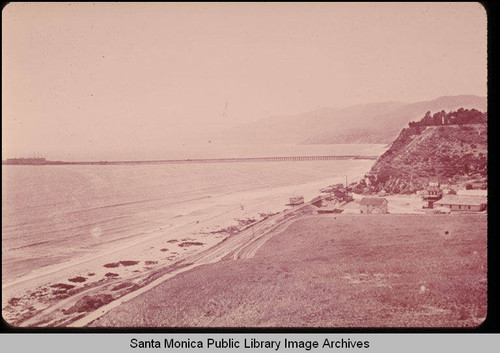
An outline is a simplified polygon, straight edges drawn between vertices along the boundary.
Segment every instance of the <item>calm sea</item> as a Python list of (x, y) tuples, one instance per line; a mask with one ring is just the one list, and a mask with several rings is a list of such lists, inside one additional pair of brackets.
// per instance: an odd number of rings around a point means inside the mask
[[(349, 160), (345, 161), (318, 161), (187, 164), (90, 166), (2, 166), (2, 269), (3, 281), (9, 280), (39, 268), (83, 255), (111, 243), (148, 233), (155, 229), (169, 226), (174, 222), (182, 222), (182, 217), (201, 207), (197, 200), (221, 197), (228, 194), (248, 190), (262, 190), (304, 184), (333, 178), (356, 177), (363, 171), (367, 171), (374, 162), (365, 160)], [(356, 147), (315, 147), (312, 152), (310, 146), (300, 146), (275, 148), (274, 155), (284, 156), (291, 155), (379, 154), (384, 149), (380, 146), (360, 145)], [(273, 155), (247, 149), (247, 153), (238, 155), (245, 157)], [(209, 157), (224, 157), (222, 153)]]

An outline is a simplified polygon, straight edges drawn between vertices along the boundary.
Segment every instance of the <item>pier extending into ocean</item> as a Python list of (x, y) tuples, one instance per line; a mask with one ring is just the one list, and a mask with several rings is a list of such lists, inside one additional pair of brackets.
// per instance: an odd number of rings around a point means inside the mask
[(376, 160), (379, 156), (367, 155), (342, 155), (330, 156), (307, 156), (267, 157), (229, 158), (206, 158), (184, 159), (155, 160), (133, 161), (91, 161), (75, 162), (53, 161), (45, 160), (34, 163), (30, 163), (29, 159), (8, 159), (7, 161), (3, 161), (2, 164), (11, 165), (125, 165), (130, 164), (134, 165), (139, 164), (164, 164), (187, 163), (223, 163), (246, 162), (276, 162), (299, 161), (310, 161), (333, 160)]

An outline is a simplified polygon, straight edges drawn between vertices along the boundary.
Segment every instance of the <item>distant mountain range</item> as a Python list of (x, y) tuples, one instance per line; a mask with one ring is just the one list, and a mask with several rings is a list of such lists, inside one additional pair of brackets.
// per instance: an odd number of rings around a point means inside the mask
[(399, 132), (411, 121), (421, 118), (428, 111), (433, 113), (443, 110), (448, 111), (460, 108), (475, 109), (485, 112), (487, 108), (487, 98), (473, 95), (460, 95), (458, 96), (444, 96), (433, 100), (413, 103), (394, 102), (374, 103), (358, 105), (345, 108), (326, 108), (294, 115), (268, 118), (234, 127), (217, 134), (211, 134), (210, 138), (213, 142), (226, 143), (261, 144), (282, 143), (305, 144), (391, 143), (397, 137)]

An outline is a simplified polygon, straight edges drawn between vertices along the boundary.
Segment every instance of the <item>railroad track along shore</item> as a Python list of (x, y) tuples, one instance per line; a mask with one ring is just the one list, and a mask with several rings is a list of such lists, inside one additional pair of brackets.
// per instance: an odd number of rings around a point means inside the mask
[[(112, 287), (117, 285), (117, 282), (97, 284), (72, 295), (53, 304), (37, 313), (31, 317), (16, 324), (20, 327), (83, 327), (120, 305), (146, 292), (177, 275), (203, 265), (212, 264), (221, 261), (231, 261), (252, 258), (263, 245), (276, 234), (286, 229), (301, 214), (301, 210), (312, 203), (308, 202), (293, 208), (268, 217), (262, 220), (249, 225), (236, 234), (230, 236), (224, 240), (209, 248), (186, 256), (167, 266), (128, 277), (121, 281), (132, 281), (139, 284), (130, 291), (118, 295), (112, 291)], [(115, 297), (109, 302), (93, 310), (68, 313), (68, 309), (72, 307), (79, 301), (87, 297), (98, 296), (104, 293), (112, 293)]]

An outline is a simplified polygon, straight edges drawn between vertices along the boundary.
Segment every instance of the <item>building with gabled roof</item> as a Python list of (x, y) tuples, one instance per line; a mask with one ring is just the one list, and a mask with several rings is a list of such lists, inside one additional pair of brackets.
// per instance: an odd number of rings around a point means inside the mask
[(388, 213), (388, 203), (387, 199), (378, 197), (364, 197), (359, 201), (360, 209), (360, 214), (384, 214)]
[(487, 206), (487, 197), (483, 196), (459, 195), (444, 195), (440, 201), (435, 202), (435, 205), (439, 207), (446, 207), (453, 211), (462, 211), (479, 212), (485, 210)]

